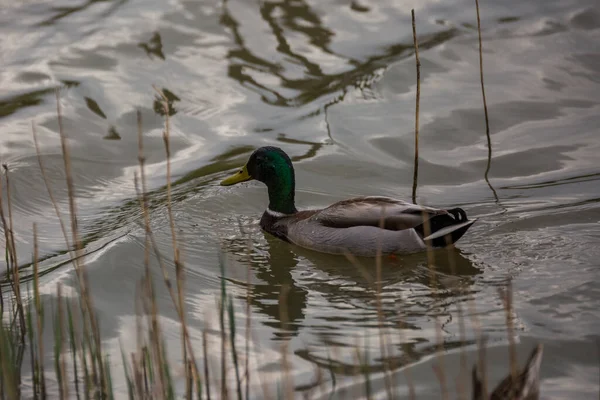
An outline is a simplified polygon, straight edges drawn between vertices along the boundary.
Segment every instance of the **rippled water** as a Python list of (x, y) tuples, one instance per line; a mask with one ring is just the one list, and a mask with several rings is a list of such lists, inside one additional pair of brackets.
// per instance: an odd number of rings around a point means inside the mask
[[(463, 348), (472, 362), (475, 352), (474, 333), (460, 334), (458, 307), (468, 316), (477, 315), (489, 343), (490, 377), (496, 383), (508, 370), (505, 315), (496, 289), (512, 276), (520, 361), (539, 340), (546, 344), (542, 368), (543, 398), (598, 398), (600, 186), (600, 6), (596, 0), (481, 2), (483, 54), (492, 148), (489, 161), (482, 106), (475, 11), (473, 1), (243, 1), (101, 1), (61, 2), (31, 0), (2, 3), (0, 10), (0, 161), (9, 165), (19, 261), (31, 260), (33, 223), (37, 222), (44, 269), (41, 288), (48, 303), (56, 294), (56, 282), (75, 288), (72, 265), (61, 265), (66, 248), (38, 166), (30, 126), (36, 124), (48, 177), (62, 212), (68, 211), (54, 90), (60, 86), (65, 131), (70, 141), (81, 228), (89, 255), (89, 279), (105, 342), (115, 368), (120, 368), (120, 341), (126, 349), (135, 345), (135, 287), (143, 272), (144, 235), (134, 184), (138, 150), (136, 109), (142, 112), (153, 227), (163, 254), (172, 254), (165, 200), (166, 163), (162, 137), (163, 115), (153, 84), (165, 91), (171, 102), (174, 213), (186, 265), (186, 307), (193, 341), (200, 347), (203, 329), (217, 329), (216, 301), (220, 288), (220, 258), (225, 260), (229, 294), (235, 295), (239, 327), (250, 317), (253, 330), (251, 352), (255, 375), (273, 383), (280, 379), (281, 345), (287, 345), (297, 394), (309, 391), (319, 368), (327, 382), (318, 392), (326, 398), (335, 381), (338, 397), (361, 383), (355, 345), (368, 350), (367, 361), (375, 372), (394, 363), (394, 384), (402, 394), (411, 376), (419, 398), (440, 398), (439, 383), (431, 367), (437, 343), (436, 316), (447, 352), (444, 361), (452, 394)], [(439, 284), (431, 285), (425, 254), (384, 261), (381, 284), (384, 327), (380, 331), (375, 293), (369, 280), (345, 259), (308, 252), (262, 234), (256, 224), (267, 203), (265, 188), (255, 182), (224, 189), (217, 184), (260, 145), (278, 145), (295, 160), (299, 207), (318, 207), (355, 195), (386, 195), (410, 199), (412, 181), (415, 75), (410, 9), (415, 7), (422, 65), (420, 159), (418, 203), (439, 207), (459, 206), (480, 219), (459, 243), (457, 252), (436, 254)], [(179, 331), (167, 291), (159, 289), (159, 303), (172, 362), (180, 360)], [(251, 274), (250, 315), (246, 315), (247, 271)], [(381, 357), (378, 338), (383, 331), (390, 349)], [(375, 373), (373, 390), (385, 396), (385, 386)], [(115, 374), (115, 388), (124, 395), (125, 383)], [(374, 274), (374, 263), (365, 261), (365, 268)], [(483, 178), (490, 160), (489, 183)], [(411, 365), (408, 376), (399, 366)], [(258, 381), (252, 391), (262, 393)], [(457, 294), (457, 284), (468, 290)]]

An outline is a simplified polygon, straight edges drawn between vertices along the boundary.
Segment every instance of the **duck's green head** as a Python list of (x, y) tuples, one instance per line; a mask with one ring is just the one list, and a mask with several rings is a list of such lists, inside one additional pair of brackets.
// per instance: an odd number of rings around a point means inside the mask
[(242, 182), (252, 180), (257, 180), (266, 184), (268, 188), (270, 201), (269, 208), (273, 211), (289, 214), (296, 212), (294, 201), (295, 182), (294, 171), (290, 158), (284, 151), (276, 147), (266, 146), (258, 149), (253, 152), (244, 167), (236, 173), (227, 178), (221, 182), (221, 186), (229, 186)]

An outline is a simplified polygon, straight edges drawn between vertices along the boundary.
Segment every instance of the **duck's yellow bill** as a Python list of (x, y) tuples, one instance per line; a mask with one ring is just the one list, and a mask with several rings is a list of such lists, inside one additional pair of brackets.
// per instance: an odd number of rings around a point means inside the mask
[(225, 186), (233, 185), (242, 182), (247, 181), (253, 179), (248, 173), (247, 168), (245, 165), (241, 170), (225, 179), (221, 181), (220, 185)]

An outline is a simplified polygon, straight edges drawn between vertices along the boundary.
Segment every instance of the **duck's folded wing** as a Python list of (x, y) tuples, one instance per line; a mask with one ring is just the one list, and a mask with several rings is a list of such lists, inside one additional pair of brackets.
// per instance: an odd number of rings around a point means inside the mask
[(356, 226), (369, 226), (382, 227), (388, 230), (401, 230), (413, 228), (422, 224), (434, 216), (447, 213), (447, 211), (417, 205), (400, 200), (386, 197), (362, 197), (342, 201), (322, 210), (313, 216), (321, 225), (338, 228), (346, 228)]

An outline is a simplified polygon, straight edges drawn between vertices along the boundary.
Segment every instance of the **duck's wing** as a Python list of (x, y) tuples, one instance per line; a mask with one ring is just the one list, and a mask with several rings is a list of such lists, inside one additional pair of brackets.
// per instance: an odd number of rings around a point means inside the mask
[(387, 197), (370, 196), (350, 199), (338, 202), (320, 211), (312, 217), (324, 226), (339, 228), (346, 228), (356, 226), (369, 226), (382, 227), (388, 230), (401, 230), (413, 228), (421, 225), (425, 222), (438, 215), (450, 215), (447, 211), (418, 205)]

